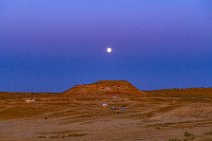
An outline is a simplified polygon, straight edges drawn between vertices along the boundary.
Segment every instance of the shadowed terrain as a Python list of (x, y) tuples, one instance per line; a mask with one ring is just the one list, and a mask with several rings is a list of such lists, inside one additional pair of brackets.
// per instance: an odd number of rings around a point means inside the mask
[(140, 141), (144, 140), (153, 141), (187, 141), (191, 140), (198, 141), (212, 141), (212, 89), (208, 88), (193, 88), (191, 89), (174, 89), (166, 90), (144, 91), (139, 94), (111, 93), (110, 92), (102, 94), (97, 93), (89, 94), (84, 93), (78, 94), (71, 93), (67, 95), (67, 92), (58, 94), (42, 93), (8, 93), (4, 92), (0, 93), (0, 140), (3, 141), (45, 141), (49, 140), (62, 141), (66, 140), (83, 141), (95, 140), (100, 141)]

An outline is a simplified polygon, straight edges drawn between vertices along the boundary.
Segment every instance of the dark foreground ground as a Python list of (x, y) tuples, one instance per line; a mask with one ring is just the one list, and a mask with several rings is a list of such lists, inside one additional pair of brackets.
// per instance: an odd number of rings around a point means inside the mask
[(65, 96), (58, 94), (29, 94), (24, 93), (20, 94), (16, 93), (0, 93), (0, 141), (71, 141), (156, 141), (212, 141), (212, 89), (189, 89), (181, 90), (175, 89), (171, 90), (145, 91), (145, 95), (123, 95), (119, 94), (97, 95), (73, 95)]

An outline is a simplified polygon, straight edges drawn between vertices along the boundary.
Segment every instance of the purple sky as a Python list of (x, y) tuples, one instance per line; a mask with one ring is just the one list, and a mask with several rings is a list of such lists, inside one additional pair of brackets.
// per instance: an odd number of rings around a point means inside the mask
[[(76, 84), (88, 83), (103, 79), (123, 79), (128, 80), (140, 89), (151, 89), (170, 88), (177, 87), (181, 88), (188, 87), (211, 87), (212, 81), (212, 0), (61, 0), (0, 0), (0, 91), (50, 91), (57, 92), (65, 90)], [(113, 48), (113, 53), (107, 54), (105, 50), (109, 46)]]

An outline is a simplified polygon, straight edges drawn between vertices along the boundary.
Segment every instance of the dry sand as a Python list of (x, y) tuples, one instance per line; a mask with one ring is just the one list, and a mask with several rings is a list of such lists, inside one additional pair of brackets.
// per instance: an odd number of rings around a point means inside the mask
[[(106, 94), (102, 95), (98, 94), (90, 95), (73, 95), (47, 94), (28, 94), (6, 93), (0, 93), (0, 141), (47, 141), (51, 140), (60, 141), (177, 141), (177, 139), (184, 141), (194, 140), (195, 141), (212, 141), (212, 89), (189, 89), (187, 90), (170, 90), (148, 91), (141, 95)], [(26, 102), (27, 99), (33, 99), (36, 101)], [(108, 106), (101, 107), (105, 102)]]

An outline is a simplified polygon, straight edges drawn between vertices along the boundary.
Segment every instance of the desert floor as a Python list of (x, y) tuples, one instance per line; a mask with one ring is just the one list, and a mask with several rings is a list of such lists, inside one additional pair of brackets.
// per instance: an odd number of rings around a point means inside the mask
[[(212, 89), (191, 89), (181, 90), (175, 89), (173, 90), (146, 91), (144, 95), (129, 95), (115, 94), (101, 95), (97, 94), (91, 95), (74, 95), (48, 94), (28, 94), (24, 93), (20, 94), (16, 93), (0, 93), (0, 141), (71, 141), (156, 141), (187, 141), (191, 140), (198, 141), (212, 141)], [(27, 99), (33, 99), (36, 101), (31, 101)]]

